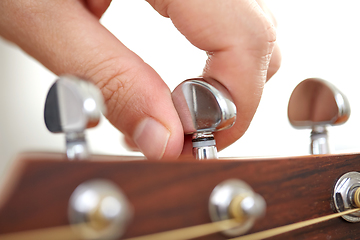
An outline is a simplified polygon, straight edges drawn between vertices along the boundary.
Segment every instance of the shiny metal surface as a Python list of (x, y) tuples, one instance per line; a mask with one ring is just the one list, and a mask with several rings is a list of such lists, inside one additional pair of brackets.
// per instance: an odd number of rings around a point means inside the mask
[(216, 159), (218, 158), (217, 153), (217, 149), (215, 145), (211, 145), (213, 146), (206, 146), (198, 147), (194, 146), (193, 149), (193, 154), (195, 158), (199, 160), (210, 159)]
[(265, 200), (258, 194), (254, 193), (254, 192), (249, 185), (242, 181), (237, 179), (229, 179), (217, 185), (212, 192), (210, 196), (209, 203), (209, 212), (211, 220), (214, 222), (234, 218), (229, 210), (230, 204), (238, 197), (242, 197), (239, 210), (242, 212), (238, 214), (243, 215), (243, 219), (240, 226), (236, 228), (225, 231), (223, 233), (228, 236), (237, 236), (246, 233), (253, 225), (255, 220), (265, 214), (266, 206)]
[[(340, 177), (336, 183), (334, 188), (333, 195), (333, 201), (335, 208), (338, 212), (341, 212), (352, 209), (358, 207), (354, 203), (353, 197), (356, 190), (360, 185), (360, 172), (348, 172)], [(354, 213), (342, 216), (343, 219), (350, 222), (360, 222), (360, 212)]]
[(73, 224), (88, 223), (80, 228), (75, 228), (81, 235), (85, 239), (118, 239), (123, 233), (132, 216), (132, 209), (124, 195), (117, 186), (108, 180), (97, 179), (85, 182), (79, 185), (72, 194), (69, 201), (68, 214), (70, 223)]
[(99, 89), (89, 82), (84, 81), (72, 76), (61, 76), (52, 86), (49, 91), (46, 100), (44, 114), (45, 123), (49, 131), (55, 133), (64, 132), (66, 136), (67, 155), (69, 159), (83, 159), (88, 157), (89, 153), (86, 142), (84, 133), (85, 129), (96, 126), (100, 120), (101, 112), (105, 113), (104, 101), (101, 93)]
[(214, 80), (207, 80), (200, 78), (196, 78), (194, 79), (190, 79), (183, 82), (173, 91), (172, 98), (176, 109), (182, 122), (185, 134), (191, 134), (197, 132), (214, 132), (230, 128), (235, 123), (236, 115), (236, 107), (231, 98), (228, 92), (221, 84)]
[(328, 136), (326, 128), (323, 126), (317, 126), (316, 128), (315, 126), (311, 132), (311, 137), (310, 135), (311, 140), (310, 151), (311, 154), (325, 154), (330, 153), (329, 143), (328, 142)]
[(66, 152), (67, 158), (72, 160), (77, 159), (79, 160), (89, 158), (90, 154), (86, 141), (84, 132), (69, 132), (71, 133), (66, 133)]
[[(218, 82), (214, 80), (206, 80), (202, 78), (197, 78), (184, 81), (180, 85), (176, 87), (172, 94), (173, 102), (182, 123), (185, 134), (193, 134), (193, 142), (198, 142), (198, 133), (211, 133), (230, 128), (235, 123), (236, 117), (236, 107), (231, 98), (227, 90)], [(195, 157), (215, 158), (215, 151), (217, 152), (216, 148), (211, 147), (207, 149), (196, 149), (193, 151)]]
[(288, 116), (290, 124), (295, 128), (303, 129), (304, 128), (312, 129), (310, 150), (312, 154), (324, 154), (329, 153), (328, 139), (327, 135), (326, 126), (331, 125), (339, 125), (345, 123), (348, 119), (350, 115), (350, 106), (348, 101), (344, 94), (343, 94), (332, 84), (324, 80), (317, 78), (310, 78), (301, 82), (294, 90), (290, 98), (288, 108)]
[(313, 126), (336, 125), (341, 124), (347, 121), (350, 115), (350, 106), (348, 101), (344, 95), (332, 84), (324, 80), (317, 78), (310, 78), (301, 82), (294, 90), (290, 98), (288, 108), (288, 115), (291, 125), (296, 128), (312, 128)]
[(245, 215), (248, 216), (254, 217), (256, 218), (261, 217), (264, 215), (266, 207), (266, 203), (265, 201), (261, 196), (257, 194), (252, 194), (254, 195), (247, 196), (242, 200), (241, 204), (241, 208)]
[(193, 133), (192, 137), (193, 151), (193, 155), (196, 159), (200, 160), (209, 159), (216, 159), (218, 158), (217, 153), (216, 140), (215, 142), (214, 136), (212, 133), (208, 132), (195, 132), (197, 133)]

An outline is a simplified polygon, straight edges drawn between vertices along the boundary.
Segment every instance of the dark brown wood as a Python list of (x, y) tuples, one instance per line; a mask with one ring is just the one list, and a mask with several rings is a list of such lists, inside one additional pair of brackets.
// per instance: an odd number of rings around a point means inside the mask
[[(222, 181), (231, 178), (238, 178), (248, 183), (255, 191), (263, 196), (267, 203), (267, 212), (265, 217), (257, 221), (251, 232), (255, 232), (330, 214), (334, 212), (331, 206), (331, 197), (333, 185), (342, 174), (351, 171), (360, 171), (360, 154), (348, 154), (266, 159), (217, 160), (195, 162), (191, 160), (178, 162), (129, 161), (119, 158), (119, 161), (66, 161), (62, 155), (56, 155), (55, 160), (45, 156), (31, 156), (22, 160), (18, 172), (18, 176), (0, 210), (0, 233), (6, 233), (68, 224), (67, 215), (67, 206), (70, 195), (78, 185), (87, 180), (99, 178), (108, 179), (117, 184), (124, 192), (133, 206), (135, 215), (125, 234), (124, 238), (143, 235), (210, 222), (208, 214), (208, 199), (213, 188)], [(272, 238), (274, 239), (360, 239), (360, 224), (349, 223), (339, 218)], [(215, 234), (201, 239), (227, 239), (220, 234)]]

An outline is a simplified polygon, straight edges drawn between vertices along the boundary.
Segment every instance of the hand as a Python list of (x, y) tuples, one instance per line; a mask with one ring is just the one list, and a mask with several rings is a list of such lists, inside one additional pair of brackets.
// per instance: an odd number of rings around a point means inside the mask
[[(128, 49), (99, 23), (99, 19), (110, 4), (110, 0), (44, 0), (40, 1), (26, 0), (1, 0), (0, 5), (0, 35), (17, 44), (25, 51), (34, 57), (56, 74), (72, 74), (91, 81), (101, 89), (107, 103), (109, 121), (123, 133), (130, 144), (134, 144), (150, 159), (177, 158), (182, 151), (184, 144), (184, 136), (182, 126), (172, 102), (170, 90), (156, 72), (139, 57)], [(279, 50), (275, 43), (276, 37), (272, 15), (261, 1), (249, 0), (194, 0), (190, 1), (178, 0), (147, 0), (163, 16), (170, 17), (176, 27), (195, 46), (208, 52), (209, 58), (204, 69), (203, 76), (213, 78), (219, 81), (230, 91), (238, 110), (237, 123), (230, 129), (216, 134), (219, 149), (226, 147), (242, 136), (248, 127), (258, 105), (265, 82), (278, 70), (280, 62)]]

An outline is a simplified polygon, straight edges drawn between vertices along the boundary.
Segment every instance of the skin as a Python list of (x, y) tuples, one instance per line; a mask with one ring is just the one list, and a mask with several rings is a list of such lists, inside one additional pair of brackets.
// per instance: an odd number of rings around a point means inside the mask
[[(170, 90), (157, 73), (137, 55), (132, 52), (99, 23), (99, 19), (110, 4), (111, 0), (37, 0), (0, 0), (0, 35), (16, 44), (56, 74), (71, 74), (90, 81), (97, 85), (103, 93), (108, 111), (107, 117), (112, 124), (124, 134), (127, 144), (135, 149), (140, 149), (148, 159), (176, 159), (182, 154), (189, 154), (191, 148), (188, 137), (184, 138), (182, 126), (172, 102)], [(170, 18), (177, 29), (195, 46), (207, 52), (209, 57), (204, 68), (203, 77), (216, 79), (229, 90), (237, 107), (238, 115), (237, 121), (231, 129), (216, 133), (216, 138), (219, 149), (225, 148), (243, 135), (251, 122), (260, 100), (265, 82), (277, 71), (280, 65), (280, 53), (276, 41), (275, 21), (269, 10), (262, 1), (246, 0), (229, 0), (225, 1), (215, 0), (148, 0), (155, 10), (165, 17)]]

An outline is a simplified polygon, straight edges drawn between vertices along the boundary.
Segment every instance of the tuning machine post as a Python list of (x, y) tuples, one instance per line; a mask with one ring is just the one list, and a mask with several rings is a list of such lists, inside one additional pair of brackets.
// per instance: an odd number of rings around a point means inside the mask
[[(332, 198), (335, 209), (339, 212), (344, 212), (344, 211), (356, 208), (360, 208), (360, 172), (349, 172), (342, 175), (337, 181), (334, 187)], [(350, 222), (360, 222), (360, 212), (357, 212), (346, 215), (343, 215), (342, 218)]]
[(310, 78), (301, 82), (293, 91), (288, 104), (288, 116), (290, 124), (297, 129), (307, 128), (311, 129), (311, 143), (310, 150), (311, 154), (326, 154), (330, 152), (328, 142), (328, 135), (326, 127), (330, 125), (339, 125), (345, 123), (348, 119), (350, 115), (350, 106), (348, 101), (344, 94), (339, 91), (334, 85), (324, 80), (317, 78)]
[(227, 89), (218, 82), (214, 80), (206, 80), (202, 78), (193, 78), (185, 81), (178, 85), (172, 93), (173, 102), (182, 123), (185, 134), (192, 134), (193, 154), (196, 159), (217, 159), (217, 151), (216, 144), (213, 133), (230, 128), (235, 123), (236, 117), (236, 107)]
[(85, 129), (88, 128), (94, 127), (100, 122), (101, 113), (106, 111), (102, 95), (99, 89), (91, 83), (72, 76), (60, 76), (58, 80), (51, 86), (46, 98), (44, 113), (44, 118), (46, 126), (50, 132), (57, 133), (64, 132), (66, 139), (66, 152), (68, 159), (84, 159), (89, 157), (89, 152), (85, 137)]
[(229, 179), (222, 182), (215, 187), (210, 196), (209, 203), (209, 212), (211, 220), (215, 222), (223, 220), (234, 219), (239, 221), (239, 226), (225, 231), (223, 233), (228, 236), (232, 237), (241, 235), (247, 232), (254, 224), (255, 220), (265, 215), (266, 207), (266, 202), (262, 196), (254, 192), (250, 186), (241, 180), (235, 179)]
[(74, 227), (74, 231), (80, 235), (82, 239), (101, 240), (107, 240), (118, 239), (124, 232), (133, 215), (133, 210), (127, 199), (123, 193), (115, 184), (108, 180), (100, 179), (95, 179), (84, 182), (77, 187), (72, 194), (69, 201), (68, 213), (70, 224)]

